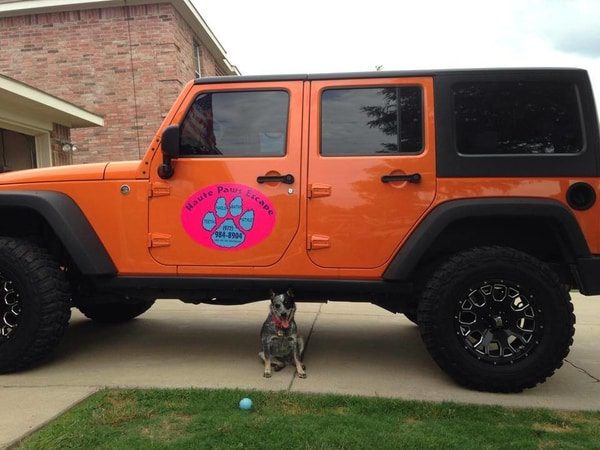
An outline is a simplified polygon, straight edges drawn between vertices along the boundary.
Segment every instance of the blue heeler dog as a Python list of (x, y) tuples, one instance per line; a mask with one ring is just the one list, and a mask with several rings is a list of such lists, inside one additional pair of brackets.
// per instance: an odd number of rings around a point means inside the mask
[(271, 290), (271, 302), (269, 315), (263, 325), (260, 334), (262, 350), (258, 355), (264, 363), (264, 377), (271, 377), (271, 370), (279, 371), (289, 364), (294, 364), (299, 378), (306, 378), (305, 368), (301, 361), (301, 357), (304, 349), (304, 341), (298, 334), (297, 326), (294, 319), (296, 307), (291, 290), (289, 290), (284, 294), (276, 294)]

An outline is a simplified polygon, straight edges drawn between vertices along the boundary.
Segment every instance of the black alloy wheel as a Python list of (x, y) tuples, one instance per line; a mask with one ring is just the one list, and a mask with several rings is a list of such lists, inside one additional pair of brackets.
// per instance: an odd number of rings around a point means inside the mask
[(433, 273), (424, 288), (418, 311), (419, 330), (429, 352), (437, 364), (459, 384), (477, 390), (497, 392), (518, 392), (543, 382), (560, 368), (573, 340), (575, 318), (569, 294), (554, 271), (545, 263), (525, 253), (507, 247), (480, 247), (463, 251), (450, 258)]
[(469, 288), (465, 296), (457, 302), (457, 311), (455, 317), (455, 327), (457, 336), (462, 345), (478, 359), (495, 365), (500, 364), (512, 364), (522, 358), (526, 358), (533, 349), (539, 344), (543, 336), (543, 316), (541, 307), (535, 308), (534, 296), (526, 293), (520, 285), (509, 281), (501, 280), (486, 280), (473, 287)]
[(0, 345), (12, 338), (17, 330), (21, 321), (22, 307), (21, 296), (19, 288), (13, 279), (6, 273), (0, 272)]

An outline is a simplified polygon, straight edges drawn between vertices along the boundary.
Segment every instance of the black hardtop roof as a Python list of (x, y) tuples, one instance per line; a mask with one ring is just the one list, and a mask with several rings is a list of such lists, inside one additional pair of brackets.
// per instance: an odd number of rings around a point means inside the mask
[(374, 78), (415, 77), (462, 76), (468, 75), (473, 76), (492, 76), (495, 74), (522, 74), (551, 73), (580, 72), (587, 73), (584, 69), (572, 68), (488, 68), (484, 69), (453, 69), (431, 70), (391, 71), (356, 72), (338, 73), (296, 74), (268, 75), (232, 76), (220, 76), (199, 78), (195, 80), (195, 84), (235, 83), (242, 82), (281, 81), (297, 81), (320, 80), (347, 79)]

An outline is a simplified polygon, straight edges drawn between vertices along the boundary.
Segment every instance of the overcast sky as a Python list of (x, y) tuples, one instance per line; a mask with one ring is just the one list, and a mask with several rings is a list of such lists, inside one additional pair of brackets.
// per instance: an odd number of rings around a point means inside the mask
[(234, 1), (212, 0), (193, 0), (197, 8), (227, 51), (231, 62), (237, 65), (243, 74), (339, 72), (373, 70), (380, 65), (386, 70), (486, 67), (577, 67), (587, 69), (592, 79), (598, 104), (600, 97), (600, 0), (471, 0), (437, 1), (431, 0), (405, 1), (370, 0), (366, 1), (308, 0), (294, 1), (276, 0)]

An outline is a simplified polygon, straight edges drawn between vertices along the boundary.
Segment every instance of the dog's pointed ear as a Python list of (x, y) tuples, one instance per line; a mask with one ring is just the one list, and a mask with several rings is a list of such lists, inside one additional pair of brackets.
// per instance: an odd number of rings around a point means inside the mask
[(287, 295), (290, 297), (294, 297), (294, 294), (291, 288), (290, 287), (287, 291)]
[(275, 293), (272, 288), (271, 290), (270, 288), (269, 295), (270, 293), (270, 297), (272, 300), (275, 296)]

